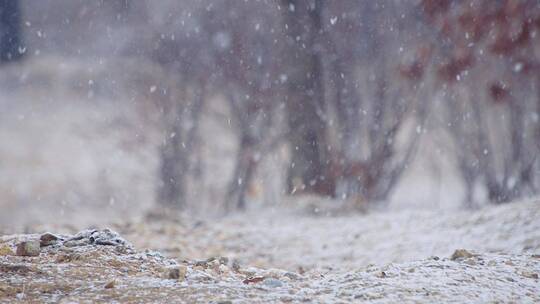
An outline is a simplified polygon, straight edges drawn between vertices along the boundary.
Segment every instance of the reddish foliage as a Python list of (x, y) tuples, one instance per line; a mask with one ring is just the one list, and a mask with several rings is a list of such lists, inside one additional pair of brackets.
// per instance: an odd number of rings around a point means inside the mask
[[(457, 76), (465, 70), (473, 67), (475, 63), (476, 50), (482, 46), (482, 39), (489, 51), (514, 67), (512, 72), (524, 75), (538, 72), (540, 64), (535, 55), (533, 46), (538, 43), (538, 32), (540, 28), (540, 8), (536, 0), (506, 0), (495, 2), (490, 0), (446, 1), (427, 0), (420, 2), (431, 25), (436, 27), (444, 42), (445, 50), (439, 53), (446, 57), (438, 67), (438, 75), (443, 81), (451, 83), (455, 81)], [(487, 88), (494, 100), (501, 101), (505, 95), (499, 90), (499, 86), (492, 86)], [(403, 69), (402, 74), (418, 76), (413, 69)], [(433, 41), (434, 45), (440, 45), (442, 41)]]
[(399, 68), (400, 75), (404, 77), (409, 79), (418, 81), (419, 80), (423, 77), (424, 72), (424, 68), (423, 64), (415, 60), (412, 64), (408, 65), (401, 65)]
[(473, 12), (465, 12), (458, 17), (458, 22), (465, 32), (469, 34), (471, 40), (477, 42), (483, 37), (486, 32), (484, 28), (489, 18), (487, 18), (473, 14)]
[(523, 21), (520, 30), (517, 35), (513, 35), (509, 32), (507, 28), (501, 30), (496, 37), (495, 42), (491, 46), (491, 51), (498, 55), (510, 55), (517, 49), (525, 46), (529, 43), (530, 39), (530, 30), (528, 21)]
[(452, 0), (421, 0), (421, 4), (426, 14), (431, 17), (434, 17), (439, 14), (444, 14), (449, 8), (452, 2)]
[(473, 66), (474, 62), (474, 58), (472, 54), (469, 50), (463, 48), (456, 50), (455, 55), (447, 60), (446, 62), (442, 63), (438, 70), (439, 76), (443, 79), (448, 82), (453, 82), (457, 80), (457, 76), (467, 69)]
[(363, 188), (370, 189), (375, 185), (376, 181), (369, 173), (373, 163), (361, 161), (355, 161), (347, 160), (344, 158), (342, 153), (336, 153), (325, 169), (325, 178), (316, 184), (316, 193), (327, 196), (335, 196), (336, 186), (339, 180), (354, 180), (361, 181)]
[(323, 178), (316, 183), (313, 188), (314, 192), (320, 195), (330, 197), (334, 197), (336, 193), (336, 189), (338, 181), (342, 178), (344, 173), (343, 166), (343, 161), (344, 161), (342, 157), (334, 157), (326, 166), (324, 169)]
[(490, 95), (492, 99), (495, 103), (501, 103), (508, 100), (509, 92), (508, 88), (503, 84), (498, 82), (496, 83), (492, 83), (489, 88)]
[(409, 64), (403, 64), (399, 66), (399, 72), (402, 77), (415, 81), (419, 81), (424, 75), (425, 69), (428, 62), (431, 57), (432, 53), (432, 48), (427, 45), (420, 48), (419, 49), (413, 62)]

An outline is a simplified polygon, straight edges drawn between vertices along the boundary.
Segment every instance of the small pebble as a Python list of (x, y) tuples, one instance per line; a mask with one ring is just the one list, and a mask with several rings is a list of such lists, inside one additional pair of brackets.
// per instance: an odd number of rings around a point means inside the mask
[(115, 287), (115, 281), (113, 280), (109, 282), (103, 287), (106, 289), (111, 289)]
[(275, 288), (281, 287), (285, 284), (283, 282), (277, 279), (271, 278), (267, 278), (263, 280), (262, 284), (268, 287)]
[(387, 276), (386, 272), (382, 271), (376, 275), (377, 277), (382, 278), (386, 278)]
[(185, 279), (187, 271), (187, 267), (183, 265), (178, 265), (180, 266), (171, 266), (166, 268), (164, 273), (165, 278), (170, 279), (172, 279), (182, 281)]

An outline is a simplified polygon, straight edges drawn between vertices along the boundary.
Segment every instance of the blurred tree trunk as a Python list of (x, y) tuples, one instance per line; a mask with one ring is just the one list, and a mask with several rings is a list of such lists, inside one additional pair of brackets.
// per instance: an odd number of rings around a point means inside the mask
[[(288, 37), (285, 56), (288, 60), (287, 65), (289, 69), (287, 76), (288, 87), (287, 94), (287, 101), (289, 136), (291, 147), (291, 163), (288, 174), (288, 186), (291, 193), (297, 191), (316, 192), (320, 193), (323, 189), (320, 185), (324, 179), (324, 173), (326, 164), (325, 155), (326, 141), (324, 115), (324, 90), (321, 51), (320, 45), (317, 44), (318, 36), (321, 32), (322, 12), (322, 1), (284, 0), (284, 19), (286, 31)], [(336, 189), (324, 189), (324, 192), (332, 192)]]
[[(238, 123), (239, 141), (234, 172), (228, 186), (228, 190), (225, 203), (225, 211), (242, 210), (246, 209), (246, 195), (249, 188), (252, 184), (254, 175), (258, 165), (262, 151), (270, 151), (270, 144), (277, 138), (270, 133), (272, 122), (271, 104), (267, 103), (255, 104), (245, 103), (244, 94), (234, 94), (242, 91), (234, 86), (229, 86), (227, 97), (233, 114), (234, 120)], [(249, 94), (255, 96), (256, 92), (253, 91)]]
[(249, 185), (255, 172), (256, 166), (256, 161), (254, 156), (255, 150), (253, 138), (244, 132), (242, 132), (240, 143), (239, 151), (237, 155), (235, 170), (229, 186), (227, 197), (227, 211), (236, 210), (234, 209), (243, 210), (246, 208), (246, 193)]
[(0, 0), (0, 62), (4, 62), (15, 61), (22, 57), (23, 52), (21, 44), (22, 37), (21, 22), (21, 12), (18, 0)]
[[(192, 98), (193, 102), (185, 105), (180, 103), (175, 104), (176, 108), (170, 113), (165, 113), (166, 118), (166, 137), (160, 151), (161, 157), (160, 174), (162, 185), (158, 188), (157, 199), (159, 204), (166, 207), (180, 209), (185, 207), (186, 187), (187, 178), (190, 171), (190, 161), (202, 111), (205, 98), (205, 85), (200, 83), (194, 91)], [(189, 125), (186, 129), (186, 120), (189, 120)]]
[[(163, 145), (160, 152), (161, 156), (161, 163), (160, 172), (162, 184), (158, 191), (158, 202), (163, 206), (179, 208), (184, 207), (185, 189), (185, 176), (182, 171), (181, 171), (187, 161), (187, 157), (181, 151), (179, 136), (171, 136)], [(166, 133), (175, 134), (179, 134), (180, 131), (177, 125), (173, 125), (171, 129)]]

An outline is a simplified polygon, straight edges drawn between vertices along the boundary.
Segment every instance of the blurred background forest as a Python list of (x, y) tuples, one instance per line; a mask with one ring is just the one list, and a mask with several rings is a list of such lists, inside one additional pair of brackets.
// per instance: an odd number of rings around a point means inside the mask
[(64, 220), (72, 222), (131, 216), (150, 209), (163, 210), (178, 209), (201, 215), (221, 215), (245, 209), (301, 204), (302, 198), (312, 204), (316, 213), (325, 210), (362, 212), (374, 208), (431, 208), (443, 210), (506, 203), (539, 194), (540, 105), (540, 0), (399, 0), (377, 1), (272, 0), (233, 1), (167, 0), (156, 1), (0, 0), (0, 224), (13, 225), (36, 221)]

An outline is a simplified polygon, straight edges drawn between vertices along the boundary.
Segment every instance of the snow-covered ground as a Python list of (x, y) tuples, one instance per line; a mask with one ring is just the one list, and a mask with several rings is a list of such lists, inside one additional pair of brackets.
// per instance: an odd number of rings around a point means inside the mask
[(540, 200), (531, 200), (495, 207), (488, 207), (475, 211), (425, 211), (406, 210), (342, 216), (315, 216), (303, 213), (297, 209), (291, 212), (288, 208), (272, 209), (246, 214), (240, 214), (214, 221), (198, 221), (188, 220), (179, 223), (158, 221), (121, 224), (115, 227), (140, 248), (154, 248), (173, 256), (190, 259), (201, 259), (213, 256), (226, 256), (238, 259), (242, 263), (264, 267), (276, 267), (296, 271), (300, 268), (307, 269), (336, 269), (347, 270), (374, 264), (400, 263), (429, 258), (433, 256), (448, 257), (457, 249), (462, 248), (483, 253), (527, 254), (540, 253)]
[[(340, 217), (314, 217), (283, 210), (230, 217), (214, 222), (202, 222), (189, 219), (178, 221), (159, 219), (111, 224), (140, 251), (97, 245), (97, 241), (78, 238), (61, 246), (43, 247), (39, 257), (23, 257), (0, 254), (0, 302), (8, 303), (16, 299), (29, 302), (42, 301), (67, 303), (100, 301), (117, 302), (190, 302), (239, 303), (280, 302), (350, 302), (395, 303), (472, 302), (483, 303), (504, 302), (537, 303), (540, 299), (540, 202), (530, 201), (471, 212), (436, 213), (396, 212)], [(18, 241), (35, 238), (40, 235), (18, 235), (1, 237), (0, 247), (8, 246), (13, 251)], [(181, 272), (180, 279), (170, 279), (167, 275), (170, 265), (179, 265)], [(70, 227), (51, 226), (33, 228), (41, 231), (53, 229), (68, 231)], [(170, 258), (163, 257), (145, 248), (159, 249)]]

